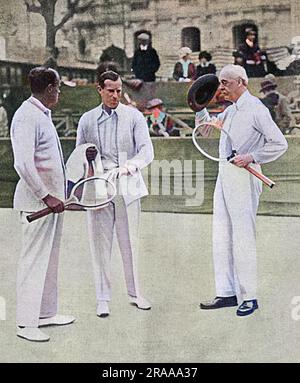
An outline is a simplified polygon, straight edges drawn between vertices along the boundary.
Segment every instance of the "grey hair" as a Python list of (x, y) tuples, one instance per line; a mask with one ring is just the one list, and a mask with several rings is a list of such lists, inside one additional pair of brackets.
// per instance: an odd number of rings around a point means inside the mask
[(241, 65), (228, 64), (222, 68), (219, 75), (219, 79), (221, 79), (221, 77), (228, 77), (234, 79), (240, 78), (245, 81), (245, 85), (248, 85), (248, 77), (244, 67), (240, 66)]

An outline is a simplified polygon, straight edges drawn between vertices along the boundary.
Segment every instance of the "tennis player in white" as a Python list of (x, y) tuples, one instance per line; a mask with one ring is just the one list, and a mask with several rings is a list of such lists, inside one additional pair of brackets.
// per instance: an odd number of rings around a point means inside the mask
[(29, 80), (32, 96), (23, 103), (14, 115), (11, 126), (11, 137), (14, 156), (14, 165), (20, 179), (17, 185), (14, 197), (14, 208), (20, 211), (20, 218), (22, 225), (22, 249), (18, 264), (17, 279), (17, 335), (27, 340), (43, 342), (49, 340), (49, 336), (37, 328), (46, 325), (66, 325), (74, 322), (75, 318), (69, 315), (57, 315), (57, 275), (59, 251), (63, 219), (63, 214), (53, 214), (31, 223), (27, 222), (26, 217), (29, 213), (37, 211), (48, 206), (55, 213), (61, 213), (64, 209), (64, 203), (66, 186), (64, 162), (62, 151), (57, 133), (51, 119), (51, 109), (58, 103), (60, 80), (58, 73), (50, 68), (38, 67), (32, 69), (29, 74)]
[[(114, 200), (114, 204), (100, 210), (87, 212), (88, 225), (96, 288), (97, 306), (97, 315), (104, 318), (110, 314), (109, 303), (111, 299), (111, 257), (114, 227), (116, 230), (117, 238), (123, 262), (126, 284), (129, 301), (140, 309), (149, 310), (151, 306), (150, 302), (142, 296), (139, 288), (137, 266), (140, 218), (140, 198), (148, 194), (141, 173), (141, 169), (149, 164), (153, 159), (153, 149), (146, 121), (142, 113), (133, 107), (124, 105), (120, 101), (122, 89), (122, 82), (118, 74), (112, 71), (107, 71), (98, 76), (98, 91), (102, 99), (102, 104), (84, 114), (80, 119), (77, 134), (77, 145), (88, 143), (94, 144), (99, 152), (87, 149), (87, 156), (89, 160), (93, 160), (96, 154), (100, 156), (105, 173), (115, 168), (119, 173), (118, 185), (121, 191)], [(130, 185), (134, 186), (133, 190)]]
[[(247, 88), (248, 84), (248, 78), (244, 68), (240, 66), (231, 64), (224, 67), (221, 71), (219, 77), (221, 91), (226, 100), (233, 102), (226, 110), (217, 117), (223, 124), (223, 129), (229, 133), (235, 145), (238, 154), (233, 161), (236, 167), (227, 162), (219, 163), (219, 171), (214, 194), (213, 225), (213, 252), (216, 290), (216, 296), (214, 301), (200, 304), (201, 309), (216, 309), (224, 307), (237, 306), (239, 297), (240, 303), (236, 315), (243, 316), (253, 313), (258, 307), (256, 292), (257, 288), (256, 233), (256, 217), (262, 186), (262, 182), (242, 168), (249, 164), (261, 172), (260, 165), (277, 159), (284, 154), (287, 149), (287, 142), (277, 125), (273, 121), (268, 110), (257, 97), (250, 94)], [(200, 123), (211, 119), (206, 109), (196, 112), (196, 126)], [(226, 139), (220, 139), (219, 151), (229, 155), (232, 149), (227, 147)]]

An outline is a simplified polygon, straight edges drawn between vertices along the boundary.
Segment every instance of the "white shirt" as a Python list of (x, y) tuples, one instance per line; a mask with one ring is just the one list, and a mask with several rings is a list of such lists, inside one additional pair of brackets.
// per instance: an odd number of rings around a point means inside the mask
[(100, 150), (101, 155), (101, 159), (103, 166), (104, 170), (108, 170), (119, 166), (118, 154), (117, 141), (117, 133), (118, 117), (114, 109), (112, 109), (110, 114), (102, 108), (104, 106), (100, 106), (101, 110), (100, 115), (97, 119), (97, 125), (98, 142), (97, 146)]

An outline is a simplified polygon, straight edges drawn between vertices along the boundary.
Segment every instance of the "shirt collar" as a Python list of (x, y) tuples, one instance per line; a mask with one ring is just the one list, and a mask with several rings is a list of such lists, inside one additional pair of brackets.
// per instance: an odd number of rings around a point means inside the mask
[(245, 102), (247, 98), (250, 94), (248, 90), (246, 90), (239, 98), (236, 103), (234, 103), (236, 107), (238, 110), (241, 109), (242, 106)]
[(180, 59), (179, 62), (183, 65), (189, 65), (191, 62), (191, 60), (186, 60), (186, 61), (182, 59)]
[(117, 111), (118, 113), (120, 102), (117, 107), (118, 108), (112, 109), (112, 111), (110, 115), (105, 110), (103, 107), (103, 104), (102, 102), (99, 106), (100, 112), (100, 119), (103, 116), (108, 116), (106, 117), (111, 116), (111, 118), (114, 114), (118, 114)]
[(43, 113), (51, 118), (51, 110), (49, 109), (36, 98), (33, 96), (32, 96), (27, 100), (30, 102), (42, 111)]

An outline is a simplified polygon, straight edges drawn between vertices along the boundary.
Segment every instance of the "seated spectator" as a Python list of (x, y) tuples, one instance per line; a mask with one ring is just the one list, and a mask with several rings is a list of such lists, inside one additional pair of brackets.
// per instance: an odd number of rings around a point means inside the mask
[(182, 47), (179, 51), (179, 55), (180, 61), (176, 62), (173, 73), (173, 77), (176, 81), (183, 82), (181, 81), (187, 82), (193, 80), (195, 76), (195, 67), (190, 58), (190, 54), (192, 53), (191, 49), (188, 47)]
[(234, 58), (234, 65), (239, 65), (244, 67), (245, 65), (244, 56), (241, 52), (237, 51), (233, 51), (232, 55)]
[(216, 68), (214, 64), (210, 63), (212, 57), (210, 53), (206, 51), (202, 51), (199, 55), (199, 60), (200, 64), (196, 67), (196, 77), (194, 78), (198, 78), (203, 75), (208, 74), (215, 74), (216, 72)]
[(156, 98), (149, 101), (146, 105), (146, 109), (145, 113), (148, 126), (149, 130), (151, 136), (162, 136), (166, 137), (173, 136), (178, 136), (179, 132), (176, 130), (174, 130), (175, 125), (171, 118), (167, 114), (164, 108), (164, 104), (162, 100), (158, 98)]
[(256, 35), (257, 35), (255, 31), (250, 29), (251, 30), (246, 30), (246, 38), (242, 45), (240, 45), (238, 51), (242, 53), (244, 57), (245, 67), (248, 77), (262, 77), (266, 74), (264, 64), (266, 57), (260, 49), (256, 40)]
[(290, 126), (292, 119), (292, 114), (286, 97), (276, 91), (277, 85), (275, 76), (271, 74), (267, 74), (261, 84), (261, 92), (265, 95), (261, 100), (263, 103), (269, 110), (273, 119), (280, 129), (283, 134), (288, 134), (290, 130)]

